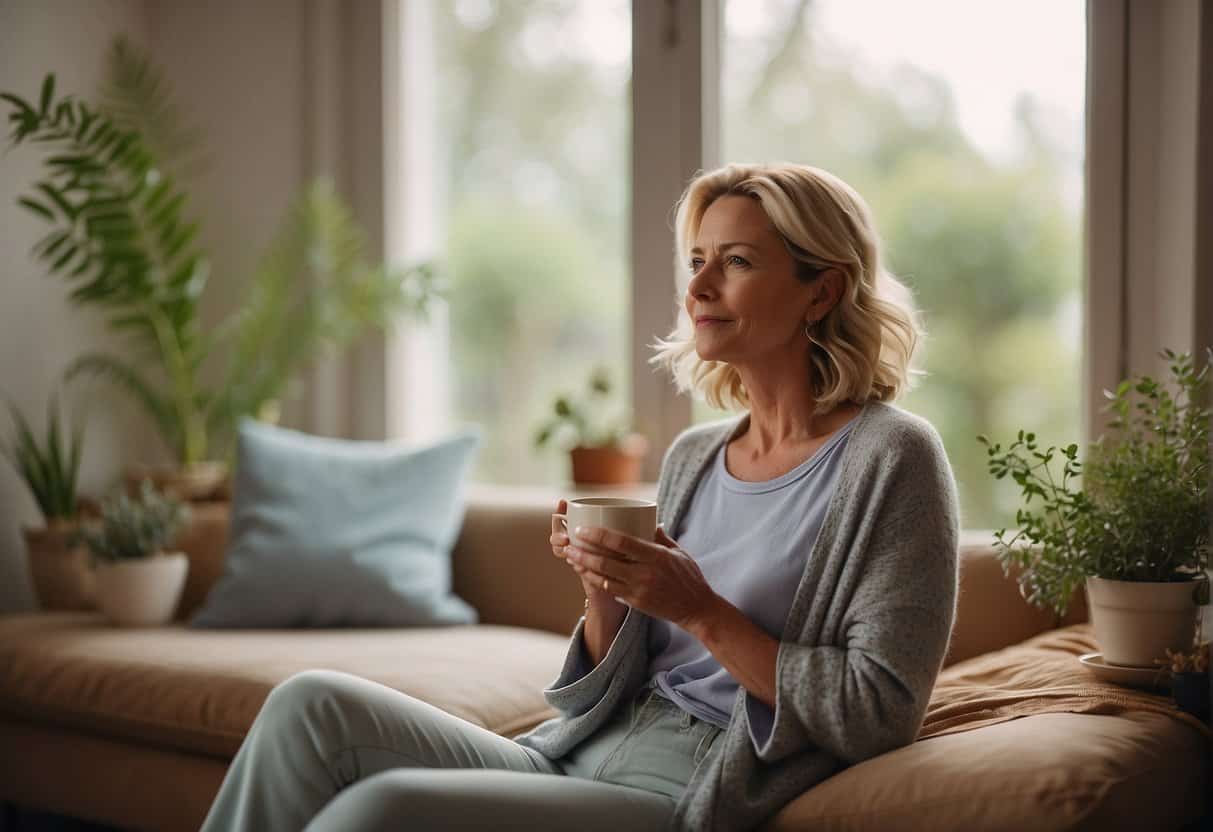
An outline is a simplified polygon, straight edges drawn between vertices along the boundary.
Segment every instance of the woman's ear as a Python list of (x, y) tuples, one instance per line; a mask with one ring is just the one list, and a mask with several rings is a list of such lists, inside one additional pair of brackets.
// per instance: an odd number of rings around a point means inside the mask
[(823, 318), (837, 305), (845, 289), (845, 275), (837, 268), (830, 268), (820, 273), (820, 279), (817, 283), (812, 303), (816, 313), (816, 320)]

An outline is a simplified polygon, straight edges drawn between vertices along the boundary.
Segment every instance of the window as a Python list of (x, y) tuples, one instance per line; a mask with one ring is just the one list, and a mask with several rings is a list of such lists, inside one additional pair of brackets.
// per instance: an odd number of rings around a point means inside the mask
[[(724, 160), (791, 160), (823, 167), (853, 184), (873, 207), (891, 270), (914, 291), (928, 332), (921, 364), (929, 373), (900, 405), (929, 419), (941, 433), (958, 481), (966, 528), (1013, 527), (1019, 490), (1011, 480), (995, 481), (986, 470), (986, 448), (975, 440), (982, 432), (1005, 444), (1020, 428), (1035, 431), (1046, 446), (1081, 439), (1081, 289), (1085, 58), (1085, 5), (1047, 0), (1005, 6), (949, 0), (899, 4), (870, 0), (726, 0), (722, 55), (721, 155)], [(696, 402), (695, 420), (720, 418), (722, 414)]]
[[(411, 222), (434, 222), (433, 247), (444, 266), (452, 289), (442, 325), (448, 341), (429, 355), (435, 391), (447, 391), (446, 413), (457, 423), (477, 423), (485, 434), (474, 478), (504, 484), (555, 484), (567, 479), (568, 456), (556, 448), (534, 449), (535, 428), (549, 415), (556, 395), (583, 391), (595, 366), (606, 366), (615, 387), (617, 410), (629, 408), (627, 237), (630, 49), (630, 13), (627, 0), (583, 0), (555, 3), (538, 0), (457, 0), (405, 5), (404, 37), (416, 42), (418, 26), (432, 31), (432, 38), (402, 48), (405, 77), (428, 76), (435, 98), (429, 106), (437, 127), (428, 150), (413, 163), (413, 172), (430, 178), (425, 194), (413, 200)], [(406, 123), (426, 120), (417, 100), (406, 102)], [(416, 52), (433, 49), (428, 61)]]
[[(450, 402), (438, 425), (475, 421), (487, 434), (475, 477), (497, 483), (558, 485), (568, 480), (567, 455), (534, 449), (532, 436), (559, 392), (575, 392), (604, 363), (616, 378), (619, 405), (629, 405), (633, 368), (644, 367), (654, 335), (664, 335), (675, 276), (671, 228), (667, 245), (652, 230), (673, 218), (668, 211), (692, 171), (724, 160), (798, 160), (834, 171), (859, 189), (875, 210), (890, 268), (915, 292), (928, 333), (920, 363), (930, 373), (900, 405), (929, 419), (942, 433), (957, 479), (967, 529), (1012, 526), (1019, 495), (1014, 483), (989, 476), (979, 434), (1008, 440), (1020, 428), (1035, 431), (1047, 445), (1081, 441), (1085, 4), (1042, 0), (1006, 8), (960, 0), (892, 4), (880, 0), (721, 0), (714, 3), (644, 4), (635, 0), (419, 0), (400, 6), (420, 21), (403, 27), (406, 69), (431, 86), (433, 119), (418, 111), (416, 98), (403, 109), (412, 128), (435, 123), (429, 151), (413, 156), (400, 174), (420, 196), (413, 200), (409, 229), (432, 222), (433, 249), (445, 263), (454, 284), (437, 340), (412, 360), (400, 408), (411, 413), (435, 400)], [(637, 422), (648, 428), (659, 453), (687, 419), (664, 375), (658, 393), (654, 379), (637, 375)], [(628, 239), (632, 213), (645, 218), (643, 243)], [(722, 417), (696, 401), (691, 421)]]

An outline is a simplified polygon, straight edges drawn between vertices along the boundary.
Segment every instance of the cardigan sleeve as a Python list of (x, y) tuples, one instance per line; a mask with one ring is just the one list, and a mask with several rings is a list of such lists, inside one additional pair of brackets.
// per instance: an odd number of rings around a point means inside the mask
[[(839, 588), (851, 594), (835, 644), (780, 643), (776, 667), (776, 704), (771, 732), (751, 730), (758, 757), (769, 764), (810, 747), (818, 747), (850, 765), (912, 742), (920, 728), (947, 646), (955, 611), (960, 513), (954, 479), (938, 434), (931, 428), (905, 432), (861, 480), (870, 485), (842, 510), (836, 535), (848, 543), (846, 576)], [(746, 691), (746, 718), (759, 703)]]
[(592, 666), (584, 640), (585, 617), (580, 618), (571, 639), (562, 669), (556, 680), (543, 691), (545, 699), (550, 705), (567, 716), (576, 716), (586, 712), (604, 697), (612, 681), (629, 655), (635, 641), (633, 616), (640, 615), (634, 609), (629, 608), (603, 660), (597, 666)]
[[(568, 717), (586, 713), (605, 697), (615, 677), (631, 679), (647, 668), (647, 629), (634, 620), (643, 614), (629, 607), (617, 633), (602, 661), (593, 668), (584, 639), (585, 616), (580, 618), (572, 635), (560, 675), (543, 692), (547, 703)], [(671, 498), (671, 485), (685, 456), (683, 439), (690, 431), (684, 431), (664, 453), (658, 483), (659, 507), (667, 509)]]

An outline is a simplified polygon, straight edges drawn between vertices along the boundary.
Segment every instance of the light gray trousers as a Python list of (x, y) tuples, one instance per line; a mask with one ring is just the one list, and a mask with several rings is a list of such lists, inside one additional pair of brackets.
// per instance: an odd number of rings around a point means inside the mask
[(576, 830), (582, 832), (664, 829), (695, 767), (709, 752), (723, 729), (695, 718), (649, 688), (618, 709), (609, 723), (563, 758), (555, 760), (392, 688), (344, 673), (314, 669), (297, 674), (273, 688), (232, 763), (202, 827), (203, 832), (383, 832), (399, 830)]

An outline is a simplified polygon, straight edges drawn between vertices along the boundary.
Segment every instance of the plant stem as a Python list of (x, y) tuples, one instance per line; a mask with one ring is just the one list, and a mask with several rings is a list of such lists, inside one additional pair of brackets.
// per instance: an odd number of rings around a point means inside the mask
[(193, 406), (194, 387), (180, 344), (162, 311), (154, 304), (144, 304), (144, 311), (154, 328), (174, 390), (173, 401), (181, 423), (180, 447), (177, 449), (180, 463), (187, 464), (203, 460), (206, 452), (207, 441), (205, 425), (201, 423), (200, 415)]
[[(1047, 460), (1042, 460), (1041, 465), (1044, 469), (1049, 481), (1049, 486), (1052, 492), (1052, 505), (1051, 512), (1057, 516), (1066, 542), (1066, 554), (1073, 557), (1072, 527), (1065, 520), (1058, 506), (1059, 501), (1057, 495), (1059, 490), (1052, 476)], [(1063, 477), (1063, 491), (1065, 480)]]

